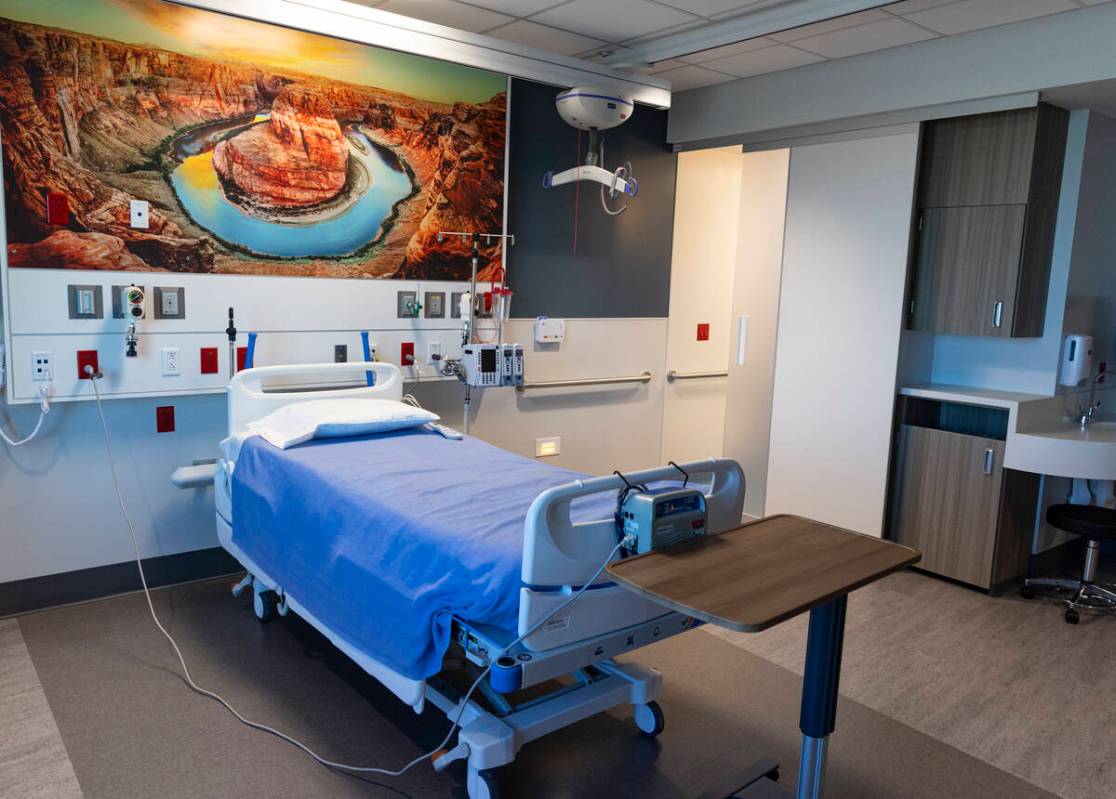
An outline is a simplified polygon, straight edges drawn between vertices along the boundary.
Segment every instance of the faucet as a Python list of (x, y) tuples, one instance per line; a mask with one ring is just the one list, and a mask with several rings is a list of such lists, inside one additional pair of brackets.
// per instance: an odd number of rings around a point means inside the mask
[(1106, 370), (1102, 369), (1090, 381), (1090, 387), (1088, 403), (1084, 406), (1078, 405), (1078, 419), (1081, 429), (1084, 430), (1096, 420), (1096, 413), (1102, 403), (1095, 399), (1096, 388), (1097, 384), (1103, 381), (1107, 374)]

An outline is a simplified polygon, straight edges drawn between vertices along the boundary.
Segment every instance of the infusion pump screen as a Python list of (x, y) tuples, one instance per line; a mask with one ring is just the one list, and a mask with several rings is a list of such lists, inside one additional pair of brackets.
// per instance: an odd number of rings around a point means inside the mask
[(495, 372), (497, 369), (497, 351), (494, 349), (483, 349), (480, 351), (481, 369), (482, 372)]

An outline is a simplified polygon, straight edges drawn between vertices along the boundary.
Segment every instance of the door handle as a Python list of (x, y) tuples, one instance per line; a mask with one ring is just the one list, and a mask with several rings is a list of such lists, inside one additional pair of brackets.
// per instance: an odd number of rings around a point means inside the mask
[(1001, 328), (1002, 324), (1003, 306), (1003, 301), (997, 301), (994, 303), (993, 318), (993, 328)]
[(993, 470), (994, 458), (994, 450), (990, 448), (985, 450), (984, 456), (983, 473), (986, 475), (991, 475)]

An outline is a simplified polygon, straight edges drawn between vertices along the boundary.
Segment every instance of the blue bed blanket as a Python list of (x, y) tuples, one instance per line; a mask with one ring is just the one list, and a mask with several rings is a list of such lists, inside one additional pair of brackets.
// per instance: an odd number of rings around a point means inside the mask
[[(529, 505), (544, 490), (585, 476), (578, 473), (546, 466), (470, 437), (455, 442), (420, 427), (404, 431), (355, 438), (316, 440), (283, 451), (255, 436), (241, 447), (233, 475), (233, 543), (316, 618), (356, 648), (411, 679), (423, 679), (437, 673), (450, 640), (452, 616), (513, 631), (517, 627), (524, 521)], [(576, 506), (576, 518), (609, 518), (614, 499), (603, 495)]]

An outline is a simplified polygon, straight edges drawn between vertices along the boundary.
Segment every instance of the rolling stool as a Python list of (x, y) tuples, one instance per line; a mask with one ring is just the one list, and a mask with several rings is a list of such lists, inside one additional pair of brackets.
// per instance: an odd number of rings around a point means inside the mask
[(1047, 508), (1046, 519), (1051, 526), (1068, 533), (1085, 538), (1087, 542), (1086, 554), (1081, 580), (1075, 580), (1042, 578), (1025, 580), (1022, 593), (1025, 598), (1034, 597), (1034, 586), (1054, 587), (1071, 590), (1075, 593), (1066, 601), (1065, 621), (1072, 624), (1079, 623), (1078, 607), (1116, 610), (1116, 586), (1095, 583), (1101, 540), (1116, 540), (1116, 510), (1096, 506), (1072, 504), (1058, 504)]

